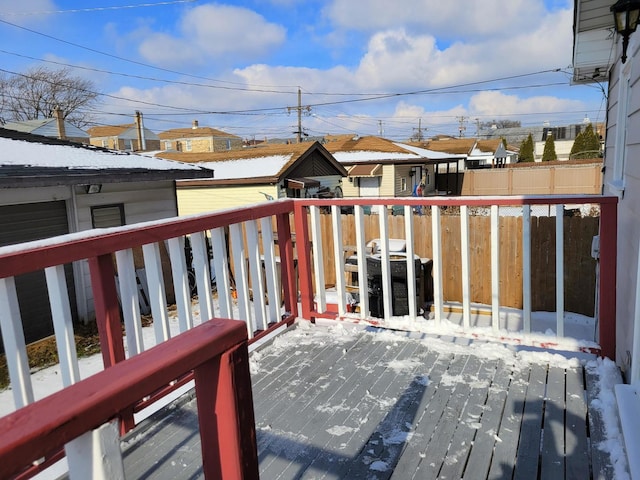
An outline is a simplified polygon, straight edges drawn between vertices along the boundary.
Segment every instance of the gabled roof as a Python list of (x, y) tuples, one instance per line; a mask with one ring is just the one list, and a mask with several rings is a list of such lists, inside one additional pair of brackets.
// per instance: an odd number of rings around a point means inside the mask
[(326, 143), (325, 146), (340, 163), (348, 165), (371, 162), (378, 163), (394, 164), (437, 163), (457, 160), (463, 156), (439, 152), (419, 147), (415, 145), (399, 143), (379, 137), (369, 136), (365, 137), (348, 138)]
[(434, 140), (420, 143), (420, 146), (427, 149), (435, 151), (457, 155), (467, 155), (471, 153), (476, 143), (476, 138), (447, 138), (449, 139)]
[(167, 140), (183, 138), (210, 137), (241, 139), (238, 136), (219, 130), (209, 127), (190, 127), (188, 128), (180, 128), (167, 130), (158, 134), (158, 137), (162, 140)]
[(91, 127), (87, 130), (88, 134), (92, 137), (98, 137), (117, 136), (130, 129), (135, 127), (135, 124), (127, 124), (123, 125), (115, 125), (97, 126)]
[[(112, 126), (101, 126), (89, 128), (88, 132), (91, 138), (108, 137), (117, 137), (124, 140), (126, 139), (137, 140), (138, 136), (137, 126), (134, 124), (126, 124), (128, 125)], [(159, 139), (156, 133), (144, 127), (144, 135), (146, 140), (157, 140)]]
[(2, 154), (0, 161), (0, 188), (64, 185), (81, 185), (95, 183), (111, 183), (206, 178), (210, 178), (214, 173), (210, 170), (201, 168), (197, 166), (145, 156), (113, 151), (98, 147), (0, 128), (0, 150)]
[(495, 153), (498, 149), (501, 143), (502, 145), (502, 140), (498, 138), (495, 139), (483, 140), (477, 140), (476, 150), (477, 149), (482, 152)]
[(275, 183), (293, 175), (300, 177), (336, 175), (346, 176), (347, 172), (341, 164), (318, 142), (303, 142), (298, 144), (269, 144), (221, 152), (160, 152), (157, 157), (195, 164), (215, 170), (215, 178), (209, 183), (213, 184), (246, 183)]
[[(53, 118), (29, 120), (14, 122), (8, 122), (2, 126), (10, 130), (15, 130), (20, 132), (29, 133), (51, 137), (58, 137), (59, 132), (58, 131), (57, 119)], [(72, 124), (64, 120), (64, 128), (66, 137), (71, 138), (89, 138), (88, 133)]]

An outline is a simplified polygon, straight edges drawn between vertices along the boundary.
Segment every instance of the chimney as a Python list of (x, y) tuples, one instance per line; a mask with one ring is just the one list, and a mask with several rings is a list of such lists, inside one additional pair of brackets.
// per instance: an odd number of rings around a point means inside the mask
[(144, 130), (142, 113), (139, 111), (135, 111), (135, 120), (137, 131), (138, 142), (139, 150), (144, 151), (146, 150), (146, 141), (144, 135)]
[(56, 119), (58, 134), (58, 138), (64, 140), (66, 139), (66, 133), (65, 129), (63, 112), (59, 106), (56, 106), (55, 110), (54, 111), (54, 116)]
[(193, 120), (192, 125), (192, 129), (196, 129), (199, 128), (198, 124), (198, 120)]

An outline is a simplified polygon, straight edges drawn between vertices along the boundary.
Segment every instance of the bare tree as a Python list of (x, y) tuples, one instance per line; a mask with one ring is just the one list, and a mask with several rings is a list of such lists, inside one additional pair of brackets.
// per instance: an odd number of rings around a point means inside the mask
[(0, 78), (0, 116), (6, 121), (19, 121), (48, 118), (52, 118), (57, 107), (61, 109), (66, 120), (77, 127), (82, 128), (92, 123), (91, 115), (86, 110), (97, 103), (99, 94), (96, 90), (93, 82), (73, 75), (70, 69), (66, 68), (53, 70), (42, 67), (35, 67), (21, 74), (16, 74)]

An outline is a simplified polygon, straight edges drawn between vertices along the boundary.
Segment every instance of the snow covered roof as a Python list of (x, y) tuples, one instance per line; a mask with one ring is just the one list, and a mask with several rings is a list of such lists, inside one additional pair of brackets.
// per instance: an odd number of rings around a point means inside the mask
[[(211, 183), (218, 183), (231, 181), (264, 182), (277, 182), (292, 172), (297, 166), (303, 162), (310, 164), (314, 162), (306, 160), (312, 158), (317, 162), (320, 157), (333, 175), (341, 175), (346, 176), (346, 171), (318, 142), (304, 142), (297, 144), (270, 144), (222, 152), (198, 152), (194, 153), (172, 152), (162, 152), (158, 157), (193, 163), (215, 171), (215, 176)], [(328, 175), (326, 167), (322, 172), (318, 171), (317, 176)]]
[(0, 187), (13, 187), (102, 183), (209, 178), (214, 174), (211, 170), (188, 164), (141, 155), (112, 151), (97, 147), (4, 129), (0, 128), (0, 150), (2, 154), (0, 161)]
[[(53, 118), (49, 118), (47, 119), (42, 119), (13, 122), (9, 122), (4, 125), (4, 128), (21, 132), (47, 136), (57, 138), (59, 133), (58, 130), (57, 119)], [(88, 139), (89, 137), (88, 133), (81, 129), (66, 121), (64, 121), (64, 127), (66, 138), (83, 139)]]
[(395, 142), (379, 137), (356, 137), (327, 142), (325, 146), (339, 162), (345, 164), (368, 163), (436, 163), (440, 161), (454, 161), (465, 157), (458, 155), (453, 155), (449, 153), (435, 151), (407, 144)]

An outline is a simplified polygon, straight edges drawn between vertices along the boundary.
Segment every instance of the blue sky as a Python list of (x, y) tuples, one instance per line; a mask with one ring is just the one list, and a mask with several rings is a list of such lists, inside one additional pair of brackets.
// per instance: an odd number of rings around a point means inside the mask
[(254, 0), (225, 2), (153, 0), (98, 0), (90, 2), (55, 0), (0, 0), (0, 73), (23, 72), (35, 66), (58, 68), (69, 65), (74, 75), (93, 80), (96, 90), (104, 94), (91, 114), (97, 125), (132, 123), (135, 110), (142, 111), (146, 126), (157, 132), (191, 125), (192, 120), (247, 138), (290, 137), (296, 129), (296, 120), (297, 90), (302, 90), (303, 129), (308, 135), (341, 134), (380, 135), (396, 140), (407, 140), (421, 125), (424, 135), (457, 134), (462, 120), (466, 136), (475, 136), (477, 122), (505, 119), (518, 120), (525, 126), (542, 124), (563, 125), (582, 122), (586, 115), (592, 121), (604, 121), (605, 96), (599, 85), (571, 86), (573, 0), (394, 0)]

